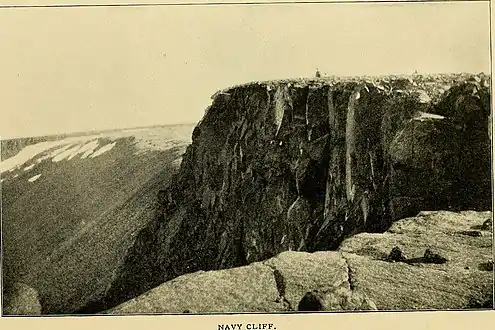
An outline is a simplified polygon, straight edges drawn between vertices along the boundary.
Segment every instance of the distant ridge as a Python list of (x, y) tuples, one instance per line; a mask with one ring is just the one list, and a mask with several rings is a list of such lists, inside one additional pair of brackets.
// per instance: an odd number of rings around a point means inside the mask
[(181, 123), (179, 124), (165, 124), (137, 126), (124, 128), (106, 129), (87, 131), (74, 132), (68, 133), (54, 134), (34, 136), (16, 137), (4, 139), (0, 138), (1, 161), (2, 160), (8, 159), (16, 154), (26, 146), (42, 142), (53, 141), (74, 137), (80, 137), (94, 135), (124, 131), (139, 129), (146, 129), (163, 128), (185, 126), (190, 126), (195, 124), (193, 123)]

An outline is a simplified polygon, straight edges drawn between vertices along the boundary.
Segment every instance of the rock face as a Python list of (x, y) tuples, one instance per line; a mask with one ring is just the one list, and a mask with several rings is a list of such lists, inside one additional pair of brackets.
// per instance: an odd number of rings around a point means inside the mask
[[(474, 237), (456, 234), (460, 231), (480, 226), (487, 217), (491, 217), (491, 212), (422, 212), (418, 216), (397, 221), (383, 234), (361, 233), (345, 240), (337, 251), (322, 251), (313, 253), (288, 251), (262, 262), (256, 262), (246, 266), (231, 269), (205, 272), (200, 271), (178, 277), (155, 288), (106, 312), (110, 314), (149, 313), (182, 313), (186, 310), (195, 313), (225, 312), (330, 311), (357, 310), (412, 310), (483, 308), (493, 308), (493, 269), (486, 268), (487, 260), (492, 262), (492, 242), (493, 234), (489, 231), (483, 231), (482, 236)], [(392, 262), (388, 257), (389, 251), (398, 246), (410, 257), (402, 262)], [(423, 257), (426, 249), (449, 258), (445, 263), (431, 263)]]
[(378, 232), (387, 229), (393, 221), (416, 214), (421, 210), (491, 210), (490, 171), (490, 144), (488, 120), (490, 110), (488, 77), (481, 75), (462, 75), (395, 77), (371, 79), (333, 79), (291, 80), (248, 84), (227, 89), (216, 94), (202, 121), (195, 127), (192, 144), (187, 150), (179, 173), (171, 187), (161, 192), (163, 215), (141, 232), (103, 305), (109, 307), (139, 294), (165, 281), (185, 273), (235, 267), (267, 259), (287, 250), (309, 252), (334, 249), (347, 237), (363, 231)]
[(16, 282), (11, 285), (7, 286), (3, 291), (3, 315), (41, 315), (41, 307), (36, 290), (23, 283)]

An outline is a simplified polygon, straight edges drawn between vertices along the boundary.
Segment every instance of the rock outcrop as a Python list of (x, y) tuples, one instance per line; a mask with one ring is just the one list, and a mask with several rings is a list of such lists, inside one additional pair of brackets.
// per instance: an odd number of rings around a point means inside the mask
[[(492, 233), (484, 229), (479, 237), (465, 236), (458, 232), (479, 227), (487, 217), (491, 217), (491, 212), (439, 212), (421, 212), (418, 216), (397, 221), (389, 230), (381, 234), (361, 233), (345, 240), (337, 251), (322, 251), (313, 253), (288, 251), (262, 262), (256, 262), (247, 266), (217, 271), (200, 271), (178, 277), (151, 290), (106, 312), (110, 314), (155, 313), (182, 313), (186, 310), (193, 313), (232, 312), (326, 311), (361, 310), (418, 310), (488, 308), (493, 307), (493, 270), (485, 269), (483, 265), (492, 262)], [(410, 257), (400, 262), (392, 262), (388, 257), (389, 251), (398, 246)], [(437, 264), (424, 259), (425, 249), (448, 257), (448, 262)]]
[(221, 91), (214, 95), (212, 104), (194, 130), (192, 144), (188, 147), (179, 172), (171, 186), (160, 193), (163, 210), (161, 217), (142, 230), (112, 286), (100, 303), (100, 308), (109, 308), (182, 274), (241, 266), (268, 259), (284, 251), (316, 251), (336, 249), (345, 238), (360, 232), (383, 232), (396, 220), (415, 215), (422, 210), (491, 210), (490, 131), (490, 83), (487, 75), (453, 75), (371, 78), (330, 78), (289, 80), (246, 84)]
[(11, 285), (7, 285), (3, 290), (3, 315), (10, 315), (14, 316), (27, 315), (41, 315), (42, 310), (37, 291), (24, 283), (16, 282)]

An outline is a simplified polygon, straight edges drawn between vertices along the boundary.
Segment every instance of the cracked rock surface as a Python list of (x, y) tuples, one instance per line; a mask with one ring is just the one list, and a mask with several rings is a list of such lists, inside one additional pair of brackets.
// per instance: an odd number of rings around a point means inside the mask
[[(224, 270), (201, 272), (184, 275), (163, 284), (106, 312), (110, 314), (135, 313), (181, 313), (185, 310), (195, 313), (222, 312), (273, 312), (317, 309), (324, 311), (453, 309), (479, 308), (492, 306), (493, 269), (478, 267), (492, 258), (492, 233), (487, 231), (481, 237), (461, 236), (457, 232), (481, 226), (486, 218), (491, 218), (491, 212), (456, 212), (439, 211), (435, 212), (421, 212), (418, 216), (399, 220), (387, 231), (381, 234), (362, 233), (346, 239), (337, 251), (324, 251), (311, 253), (291, 251), (283, 252), (263, 262), (256, 262), (246, 266)], [(422, 258), (426, 249), (432, 249), (448, 257), (448, 262), (441, 264), (423, 263)], [(406, 262), (388, 262), (387, 258), (389, 251), (397, 245), (409, 256)]]
[[(285, 297), (294, 308), (298, 306), (300, 299), (308, 292), (317, 289), (323, 291), (332, 289), (340, 286), (348, 281), (347, 268), (345, 261), (338, 252), (318, 252), (312, 253), (288, 251), (266, 261), (264, 263), (278, 270), (285, 280)], [(314, 276), (314, 274), (319, 274), (319, 276)]]
[(191, 313), (259, 311), (259, 312), (284, 311), (283, 303), (278, 302), (279, 293), (277, 289), (277, 284), (271, 268), (260, 263), (254, 263), (248, 266), (224, 270), (206, 272), (202, 271), (184, 275), (167, 282), (156, 288), (113, 309), (110, 313), (122, 314), (135, 313), (182, 313), (187, 310)]

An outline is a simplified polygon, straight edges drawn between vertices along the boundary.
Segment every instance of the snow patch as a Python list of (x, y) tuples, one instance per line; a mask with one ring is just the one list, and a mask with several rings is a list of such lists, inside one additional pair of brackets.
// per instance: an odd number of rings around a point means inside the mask
[(33, 182), (37, 180), (41, 175), (42, 174), (37, 174), (39, 175), (36, 175), (28, 179), (29, 182)]
[(90, 158), (94, 158), (101, 155), (110, 150), (114, 147), (115, 147), (116, 143), (117, 142), (114, 142), (103, 146), (100, 148), (90, 156)]
[(37, 164), (39, 164), (45, 160), (50, 158), (50, 155), (44, 155), (46, 156), (39, 157), (36, 161)]
[(94, 141), (87, 142), (83, 144), (80, 143), (72, 146), (71, 148), (66, 150), (61, 153), (60, 153), (51, 160), (54, 162), (58, 162), (64, 160), (70, 160), (77, 156), (77, 155), (82, 154), (81, 158), (85, 158), (89, 156), (98, 146), (98, 141), (96, 140), (92, 140)]
[(52, 162), (59, 162), (67, 158), (67, 159), (73, 154), (77, 152), (78, 149), (79, 151), (80, 146), (78, 145), (74, 146), (70, 147), (72, 148), (67, 149), (64, 151), (55, 156), (52, 160)]
[(32, 145), (27, 146), (22, 149), (19, 153), (12, 157), (2, 161), (0, 164), (0, 172), (12, 171), (18, 168), (25, 163), (32, 159), (39, 154), (47, 150), (57, 146), (61, 144), (61, 141), (51, 141), (49, 142), (43, 142)]
[(431, 101), (431, 99), (429, 95), (423, 90), (418, 90), (417, 93), (417, 95), (419, 102), (424, 104), (432, 102)]
[[(9, 171), (9, 173), (21, 167), (22, 165), (38, 156), (42, 156), (36, 160), (36, 163), (40, 163), (44, 160), (57, 157), (57, 161), (69, 157), (74, 153), (78, 152), (79, 147), (74, 148), (74, 145), (79, 145), (84, 144), (91, 140), (96, 140), (99, 136), (97, 135), (91, 135), (89, 136), (73, 137), (60, 140), (42, 142), (31, 145), (25, 147), (14, 156), (0, 162), (0, 173)], [(41, 155), (49, 150), (57, 148), (46, 155)], [(63, 153), (71, 147), (71, 152)], [(89, 146), (88, 149), (84, 149), (82, 152), (89, 150)]]
[(422, 112), (419, 113), (421, 114), (417, 117), (413, 119), (417, 120), (422, 121), (429, 119), (436, 119), (440, 120), (445, 119), (445, 117), (440, 115), (428, 113)]
[(62, 153), (66, 151), (71, 145), (69, 144), (67, 144), (51, 152), (48, 156), (48, 158), (53, 158)]
[(94, 140), (84, 145), (80, 150), (81, 154), (82, 152), (83, 154), (80, 159), (84, 159), (91, 155), (98, 146), (98, 140)]
[(28, 171), (32, 169), (33, 167), (34, 169), (35, 164), (31, 164), (33, 165), (30, 165), (26, 167), (22, 170), (27, 171)]

